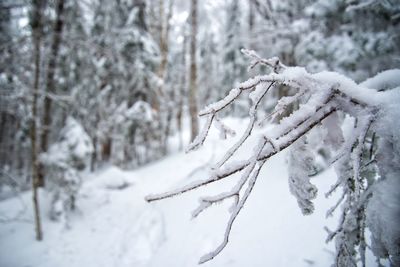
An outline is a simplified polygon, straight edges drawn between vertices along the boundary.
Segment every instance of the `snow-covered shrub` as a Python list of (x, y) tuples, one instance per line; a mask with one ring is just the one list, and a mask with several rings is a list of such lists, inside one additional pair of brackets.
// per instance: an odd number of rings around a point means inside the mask
[(50, 219), (57, 220), (63, 219), (67, 223), (67, 217), (69, 212), (75, 208), (75, 202), (78, 191), (81, 185), (81, 178), (79, 172), (85, 169), (88, 165), (90, 156), (93, 150), (93, 146), (91, 140), (81, 125), (72, 117), (68, 117), (66, 121), (66, 125), (62, 128), (58, 142), (52, 144), (47, 152), (41, 155), (40, 159), (48, 171), (50, 189), (52, 193), (52, 200), (50, 214)]
[(113, 153), (113, 163), (122, 167), (134, 167), (142, 165), (151, 161), (157, 159), (161, 156), (160, 137), (160, 131), (158, 115), (147, 102), (141, 100), (137, 101), (129, 107), (125, 100), (118, 108), (114, 115), (114, 131), (113, 138), (114, 141), (112, 155)]
[[(389, 258), (394, 267), (400, 265), (400, 233), (396, 224), (400, 218), (399, 192), (400, 188), (400, 111), (398, 107), (400, 100), (400, 70), (385, 71), (359, 85), (341, 74), (330, 72), (322, 72), (311, 74), (303, 68), (284, 66), (278, 58), (264, 59), (258, 56), (254, 51), (242, 51), (253, 60), (252, 65), (263, 64), (274, 69), (271, 73), (254, 77), (240, 84), (223, 99), (204, 108), (198, 115), (208, 118), (204, 128), (190, 146), (189, 150), (195, 149), (204, 143), (213, 122), (218, 120), (219, 112), (236, 101), (243, 92), (250, 91), (251, 106), (249, 110), (250, 121), (247, 129), (240, 138), (215, 165), (210, 178), (198, 181), (172, 191), (146, 197), (149, 202), (171, 197), (232, 176), (240, 173), (241, 178), (232, 190), (213, 196), (202, 198), (199, 206), (194, 213), (194, 217), (212, 205), (228, 199), (234, 200), (223, 242), (212, 252), (201, 257), (200, 264), (210, 260), (221, 252), (227, 244), (233, 223), (242, 209), (255, 184), (261, 169), (268, 159), (289, 147), (289, 189), (296, 198), (303, 213), (310, 214), (313, 210), (312, 201), (317, 193), (317, 189), (310, 181), (309, 176), (313, 174), (317, 154), (315, 150), (323, 146), (329, 149), (328, 162), (333, 165), (337, 173), (337, 181), (326, 195), (330, 195), (335, 191), (341, 191), (342, 195), (337, 203), (326, 213), (328, 217), (341, 206), (339, 226), (334, 231), (328, 230), (328, 241), (335, 239), (336, 249), (335, 266), (356, 266), (359, 259), (365, 267), (365, 252), (367, 247), (365, 232), (367, 227), (372, 235), (372, 251), (377, 258)], [(246, 160), (234, 161), (233, 157), (250, 136), (253, 129), (266, 118), (258, 118), (257, 113), (261, 101), (271, 89), (280, 85), (287, 85), (297, 92), (294, 95), (280, 99), (268, 119), (282, 113), (293, 103), (297, 103), (297, 108), (280, 120), (257, 138), (258, 142), (251, 155), (246, 155)], [(310, 142), (307, 138), (316, 134), (322, 137)]]
[(361, 81), (367, 77), (385, 69), (397, 68), (399, 62), (394, 55), (398, 55), (399, 51), (398, 18), (399, 4), (395, 1), (332, 0), (313, 0), (306, 3), (303, 16), (308, 21), (310, 32), (305, 31), (299, 36), (299, 40), (295, 50), (296, 65), (306, 66), (312, 72), (324, 70), (332, 70), (346, 75), (357, 81)]

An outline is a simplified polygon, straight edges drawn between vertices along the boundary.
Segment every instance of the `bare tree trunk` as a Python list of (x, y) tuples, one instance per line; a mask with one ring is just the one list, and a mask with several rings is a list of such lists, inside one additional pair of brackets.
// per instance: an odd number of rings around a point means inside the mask
[(112, 141), (111, 137), (107, 137), (102, 143), (101, 152), (101, 160), (104, 162), (108, 162), (110, 160), (112, 148)]
[(249, 8), (248, 23), (250, 34), (253, 32), (255, 20), (254, 11), (254, 3), (251, 1), (249, 1)]
[(167, 113), (164, 130), (163, 152), (165, 154), (167, 154), (168, 150), (168, 138), (170, 134), (171, 122), (173, 116), (173, 112), (174, 104), (173, 106), (171, 102), (173, 98), (174, 100), (175, 95), (174, 91), (175, 89), (176, 87), (174, 86), (175, 88), (172, 88), (172, 92), (171, 93), (169, 96), (170, 101), (166, 104), (167, 112)]
[(97, 160), (97, 136), (96, 134), (93, 138), (93, 151), (91, 157), (91, 163), (90, 168), (91, 172), (94, 172), (96, 168)]
[(34, 55), (35, 67), (34, 80), (33, 93), (32, 112), (32, 116), (30, 136), (31, 140), (32, 176), (32, 182), (33, 198), (32, 196), (34, 211), (36, 240), (40, 241), (43, 237), (41, 225), (40, 213), (38, 196), (39, 178), (39, 170), (37, 154), (37, 127), (36, 123), (37, 115), (37, 99), (39, 88), (40, 66), (40, 60), (41, 54), (40, 50), (41, 36), (42, 25), (41, 24), (41, 14), (44, 1), (40, 0), (34, 0), (33, 3), (33, 14), (31, 23), (32, 27), (34, 47)]
[(197, 0), (191, 0), (191, 29), (190, 52), (190, 76), (189, 99), (189, 108), (191, 123), (191, 142), (198, 134), (199, 129), (198, 120), (197, 113), (198, 115), (197, 98), (197, 75), (196, 52), (196, 48), (197, 26)]
[(171, 93), (169, 96), (168, 92), (165, 92), (165, 83), (168, 63), (169, 43), (170, 21), (172, 17), (173, 13), (173, 0), (169, 0), (168, 12), (166, 16), (166, 20), (162, 19), (164, 26), (163, 25), (162, 36), (163, 41), (162, 44), (162, 59), (161, 64), (163, 84), (163, 88), (160, 89), (165, 93), (164, 99), (164, 103), (167, 114), (164, 128), (163, 145), (163, 152), (165, 155), (168, 151), (168, 139), (170, 132), (170, 127), (172, 116), (173, 111), (172, 102), (174, 98), (174, 92), (175, 88), (171, 88)]
[(183, 111), (184, 99), (185, 94), (186, 96), (187, 89), (186, 91), (187, 71), (186, 55), (187, 53), (187, 44), (188, 38), (185, 28), (183, 31), (184, 38), (182, 46), (182, 63), (181, 80), (179, 90), (177, 97), (178, 98), (177, 105), (176, 121), (179, 134), (179, 150), (183, 150), (183, 143), (182, 124)]
[[(161, 60), (158, 75), (163, 81), (165, 77), (165, 73), (167, 65), (168, 45), (168, 32), (169, 26), (168, 28), (169, 21), (164, 18), (165, 14), (164, 13), (164, 0), (159, 0), (159, 17), (160, 23), (158, 27), (159, 31), (159, 43), (161, 55)], [(160, 89), (162, 92), (163, 86), (163, 85), (162, 84)]]
[[(41, 151), (46, 152), (48, 148), (50, 130), (52, 121), (51, 112), (52, 100), (48, 95), (55, 92), (55, 84), (54, 79), (58, 54), (61, 41), (62, 30), (64, 22), (63, 16), (64, 6), (64, 0), (59, 0), (56, 7), (56, 12), (57, 16), (56, 21), (54, 25), (54, 30), (53, 37), (50, 54), (46, 78), (45, 97), (44, 102), (43, 125), (43, 129), (41, 137)], [(44, 181), (43, 168), (41, 167), (40, 175), (39, 180), (41, 185), (44, 186)]]
[(159, 44), (161, 56), (161, 61), (157, 72), (158, 78), (162, 81), (160, 85), (157, 90), (158, 101), (159, 105), (157, 109), (160, 113), (159, 119), (160, 123), (159, 123), (161, 135), (160, 136), (160, 145), (162, 154), (166, 155), (167, 151), (167, 143), (170, 130), (170, 121), (172, 118), (172, 113), (170, 105), (172, 98), (168, 93), (165, 86), (167, 71), (168, 64), (169, 42), (170, 22), (172, 15), (173, 7), (173, 0), (169, 0), (167, 14), (165, 11), (165, 0), (158, 0), (158, 17), (159, 23), (157, 26), (157, 30), (156, 35), (158, 35)]

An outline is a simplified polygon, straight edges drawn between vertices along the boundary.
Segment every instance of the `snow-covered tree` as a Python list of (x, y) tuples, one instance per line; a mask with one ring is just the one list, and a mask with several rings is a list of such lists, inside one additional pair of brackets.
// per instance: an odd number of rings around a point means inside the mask
[[(219, 254), (227, 245), (232, 227), (253, 189), (263, 166), (270, 158), (288, 148), (289, 152), (289, 189), (296, 199), (303, 214), (311, 214), (314, 209), (312, 202), (317, 193), (317, 188), (310, 182), (310, 177), (315, 171), (315, 152), (318, 142), (307, 141), (310, 136), (317, 133), (323, 137), (318, 139), (321, 145), (330, 147), (332, 152), (329, 161), (337, 173), (337, 182), (333, 184), (328, 196), (335, 191), (341, 191), (342, 196), (334, 207), (327, 212), (327, 216), (331, 215), (337, 208), (341, 206), (339, 226), (334, 230), (328, 230), (328, 241), (335, 239), (336, 249), (335, 266), (356, 266), (359, 259), (365, 267), (366, 238), (364, 233), (368, 228), (372, 236), (371, 250), (378, 259), (388, 258), (394, 267), (400, 264), (400, 233), (396, 223), (400, 215), (399, 191), (400, 187), (400, 149), (399, 145), (400, 113), (397, 107), (400, 100), (400, 70), (396, 69), (382, 72), (360, 84), (338, 73), (325, 71), (312, 74), (299, 67), (289, 67), (282, 64), (278, 58), (264, 59), (258, 56), (254, 51), (242, 51), (252, 59), (252, 67), (261, 64), (268, 66), (273, 70), (268, 74), (255, 76), (233, 88), (225, 98), (204, 108), (199, 114), (207, 119), (202, 131), (189, 146), (189, 151), (203, 145), (213, 121), (221, 131), (227, 131), (227, 127), (220, 125), (219, 114), (246, 92), (250, 92), (249, 96), (251, 103), (248, 113), (250, 120), (247, 128), (241, 137), (214, 166), (210, 177), (162, 194), (152, 195), (145, 198), (150, 202), (178, 195), (223, 179), (228, 179), (236, 174), (241, 177), (236, 185), (229, 191), (215, 195), (201, 198), (199, 207), (192, 213), (195, 217), (212, 205), (228, 199), (234, 199), (223, 241), (215, 250), (205, 255), (200, 259), (200, 263), (207, 262)], [(265, 118), (259, 116), (260, 101), (280, 85), (290, 86), (296, 92), (293, 96), (283, 97), (278, 100), (270, 118), (280, 114), (294, 102), (300, 103), (296, 109), (266, 131), (256, 136), (252, 133)], [(237, 160), (237, 151), (252, 137), (256, 142), (251, 155), (246, 155), (245, 159)]]
[(208, 103), (212, 101), (215, 101), (221, 97), (222, 92), (219, 90), (215, 90), (215, 88), (219, 88), (220, 84), (219, 76), (217, 75), (220, 71), (218, 61), (219, 52), (217, 49), (217, 43), (214, 33), (204, 32), (204, 36), (201, 35), (199, 47), (200, 48), (199, 69), (199, 88), (202, 88), (199, 92), (199, 103)]
[(382, 70), (398, 66), (398, 61), (393, 55), (399, 53), (399, 36), (396, 29), (399, 23), (399, 4), (394, 1), (356, 1), (336, 0), (330, 1), (318, 0), (305, 7), (303, 20), (308, 22), (308, 31), (304, 32), (295, 48), (295, 56), (297, 64), (306, 66), (311, 71), (319, 71), (327, 69), (339, 72), (360, 81)]
[(2, 1), (0, 4), (0, 39), (1, 46), (0, 51), (0, 167), (3, 171), (17, 177), (22, 186), (27, 184), (24, 181), (28, 175), (29, 171), (30, 158), (22, 156), (30, 151), (29, 139), (30, 117), (30, 109), (28, 96), (30, 96), (31, 85), (28, 81), (32, 76), (30, 71), (32, 55), (30, 48), (30, 44), (26, 44), (27, 34), (23, 32), (18, 23), (18, 15), (23, 12), (26, 5), (19, 1)]
[[(152, 117), (152, 138), (137, 135), (147, 133), (148, 129), (136, 129), (149, 123), (138, 124), (131, 120), (125, 124), (133, 126), (121, 132), (119, 125), (114, 120), (119, 114), (133, 108), (136, 103), (146, 102), (153, 107), (159, 104), (158, 84), (159, 80), (155, 72), (158, 61), (158, 48), (147, 28), (146, 9), (146, 2), (139, 0), (133, 1), (107, 2), (96, 2), (93, 17), (94, 21), (84, 42), (80, 47), (84, 61), (82, 66), (77, 66), (83, 79), (74, 89), (73, 94), (75, 114), (83, 121), (85, 128), (93, 139), (94, 147), (92, 159), (92, 169), (103, 162), (112, 162), (124, 167), (136, 166), (160, 157), (161, 130), (159, 126), (158, 115)], [(149, 158), (140, 160), (136, 157), (136, 146), (141, 146), (149, 150), (145, 155), (153, 155)], [(143, 143), (139, 144), (140, 140), (158, 144), (147, 145)]]
[(245, 69), (245, 65), (239, 49), (243, 48), (244, 42), (239, 36), (243, 36), (242, 33), (241, 16), (239, 2), (238, 0), (233, 0), (229, 2), (226, 13), (225, 30), (226, 34), (224, 42), (224, 59), (223, 63), (225, 68), (222, 85), (226, 88), (230, 88), (236, 85), (239, 81), (244, 75)]
[(75, 209), (76, 205), (76, 200), (79, 189), (82, 182), (79, 172), (85, 169), (89, 166), (90, 156), (93, 150), (92, 141), (81, 125), (73, 117), (68, 117), (66, 121), (66, 125), (61, 129), (58, 142), (51, 145), (46, 153), (41, 154), (40, 160), (46, 168), (46, 172), (48, 176), (49, 188), (52, 194), (52, 200), (50, 214), (50, 218), (54, 220), (63, 220), (68, 226), (68, 216), (71, 211)]
[(137, 100), (130, 108), (125, 100), (121, 104), (115, 112), (113, 118), (113, 126), (115, 131), (112, 154), (114, 155), (111, 161), (118, 166), (127, 167), (134, 167), (142, 165), (160, 157), (160, 144), (153, 140), (160, 140), (159, 131), (159, 120), (156, 118), (157, 114), (148, 103), (142, 100)]

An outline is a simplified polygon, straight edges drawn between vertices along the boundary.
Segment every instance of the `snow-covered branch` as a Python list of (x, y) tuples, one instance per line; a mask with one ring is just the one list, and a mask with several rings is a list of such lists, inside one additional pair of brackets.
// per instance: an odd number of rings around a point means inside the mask
[[(200, 263), (207, 262), (219, 254), (228, 243), (232, 226), (247, 200), (265, 162), (270, 158), (286, 148), (291, 147), (292, 159), (289, 163), (293, 169), (290, 173), (289, 183), (291, 192), (296, 198), (303, 213), (308, 214), (313, 212), (312, 199), (316, 197), (317, 189), (309, 182), (312, 159), (312, 149), (307, 142), (307, 133), (321, 125), (328, 132), (336, 132), (337, 136), (331, 136), (325, 140), (327, 146), (339, 145), (337, 152), (329, 161), (337, 167), (338, 181), (326, 195), (330, 195), (339, 187), (343, 187), (343, 195), (327, 214), (328, 217), (342, 204), (343, 210), (338, 229), (329, 234), (328, 241), (339, 235), (337, 242), (338, 251), (336, 262), (342, 264), (352, 264), (355, 260), (353, 250), (356, 245), (365, 241), (358, 239), (349, 241), (346, 235), (349, 231), (350, 220), (355, 220), (357, 225), (365, 225), (365, 216), (359, 216), (361, 210), (365, 208), (368, 198), (365, 194), (370, 184), (374, 183), (374, 179), (366, 179), (364, 173), (373, 163), (369, 154), (369, 163), (364, 162), (364, 147), (370, 133), (376, 131), (377, 116), (383, 116), (382, 107), (393, 100), (383, 92), (362, 86), (337, 73), (325, 72), (310, 74), (305, 69), (297, 67), (285, 67), (277, 58), (263, 59), (253, 51), (243, 50), (252, 60), (251, 66), (263, 64), (273, 68), (270, 74), (254, 77), (240, 84), (223, 99), (206, 107), (198, 114), (209, 118), (200, 134), (189, 147), (188, 150), (195, 149), (204, 143), (214, 119), (220, 111), (237, 100), (244, 90), (250, 91), (249, 97), (252, 103), (249, 109), (249, 122), (247, 128), (239, 139), (214, 166), (210, 177), (165, 193), (148, 196), (146, 200), (150, 202), (175, 196), (232, 176), (237, 173), (241, 173), (241, 177), (235, 186), (230, 190), (217, 195), (201, 198), (199, 207), (192, 213), (194, 218), (212, 205), (231, 198), (234, 200), (222, 243), (213, 251), (201, 257)], [(256, 145), (245, 161), (233, 162), (233, 157), (260, 123), (257, 114), (261, 101), (273, 87), (279, 85), (289, 86), (298, 91), (292, 96), (280, 98), (271, 116), (282, 114), (292, 102), (298, 105), (297, 109), (282, 119), (265, 133), (261, 134)], [(355, 120), (354, 128), (343, 139), (340, 123), (321, 123), (335, 113), (347, 114)], [(351, 231), (363, 231), (362, 226)], [(340, 127), (337, 129), (330, 129), (330, 127)], [(360, 239), (364, 235), (359, 233)], [(338, 116), (333, 117), (337, 120)]]
[(241, 52), (252, 60), (249, 69), (252, 69), (259, 64), (268, 66), (272, 68), (275, 73), (277, 73), (286, 68), (286, 66), (281, 63), (278, 57), (274, 57), (269, 59), (265, 59), (259, 56), (254, 50), (242, 49), (241, 48)]

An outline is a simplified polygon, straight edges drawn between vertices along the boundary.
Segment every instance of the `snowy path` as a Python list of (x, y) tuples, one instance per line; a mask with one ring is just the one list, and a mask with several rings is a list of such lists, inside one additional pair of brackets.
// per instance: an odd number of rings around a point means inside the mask
[[(191, 213), (197, 206), (199, 196), (226, 190), (232, 186), (234, 177), (214, 185), (170, 199), (150, 204), (144, 202), (144, 195), (161, 192), (190, 182), (194, 179), (206, 178), (206, 169), (201, 169), (191, 177), (186, 177), (193, 169), (208, 162), (213, 151), (219, 155), (226, 147), (228, 141), (217, 141), (214, 137), (205, 147), (191, 154), (177, 153), (165, 159), (134, 171), (123, 171), (115, 167), (109, 167), (87, 177), (78, 203), (80, 212), (72, 217), (71, 229), (65, 229), (62, 224), (49, 221), (46, 216), (47, 207), (42, 208), (44, 220), (44, 242), (34, 242), (33, 227), (29, 222), (0, 223), (0, 267), (68, 267), (72, 266), (99, 267), (123, 267), (127, 266), (142, 267), (151, 267), (171, 266), (177, 267), (196, 266), (200, 257), (217, 246), (222, 239), (225, 225), (228, 218), (229, 201), (211, 208), (195, 219), (191, 220)], [(284, 152), (268, 161), (252, 194), (233, 227), (229, 244), (221, 254), (203, 266), (328, 266), (333, 262), (333, 244), (325, 245), (326, 232), (322, 229), (326, 225), (334, 229), (335, 219), (325, 220), (325, 211), (334, 203), (334, 199), (325, 200), (324, 195), (335, 178), (333, 171), (329, 170), (313, 180), (320, 190), (316, 202), (316, 211), (310, 216), (302, 216), (294, 197), (289, 194)], [(0, 202), (0, 214), (11, 215), (21, 209), (17, 198)], [(30, 194), (25, 194), (21, 197), (30, 210)], [(129, 183), (128, 187), (122, 190), (114, 189), (125, 182)]]

